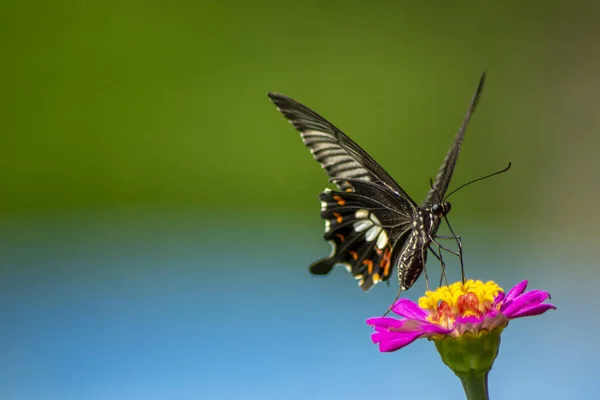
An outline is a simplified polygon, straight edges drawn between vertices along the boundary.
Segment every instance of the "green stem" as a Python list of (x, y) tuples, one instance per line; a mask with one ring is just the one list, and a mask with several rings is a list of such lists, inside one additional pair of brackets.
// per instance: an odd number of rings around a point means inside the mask
[(478, 372), (471, 370), (465, 372), (457, 373), (457, 375), (460, 379), (462, 383), (465, 393), (467, 400), (489, 400), (488, 389), (488, 375), (489, 371), (482, 372)]

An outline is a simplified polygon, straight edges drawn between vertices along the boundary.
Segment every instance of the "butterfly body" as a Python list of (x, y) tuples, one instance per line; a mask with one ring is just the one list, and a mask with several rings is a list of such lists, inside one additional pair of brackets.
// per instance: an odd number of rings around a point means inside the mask
[(450, 210), (450, 204), (444, 201), (444, 195), (448, 186), (471, 114), (477, 103), (484, 81), (483, 75), (463, 122), (427, 196), (421, 205), (417, 205), (408, 195), (374, 159), (340, 130), (309, 108), (288, 97), (275, 93), (268, 94), (279, 110), (300, 133), (302, 140), (339, 190), (326, 189), (320, 196), (322, 217), (326, 225), (324, 238), (332, 244), (332, 252), (329, 256), (317, 261), (310, 266), (310, 271), (317, 275), (324, 275), (330, 272), (336, 264), (343, 265), (359, 282), (359, 286), (366, 291), (379, 281), (388, 281), (395, 266), (402, 291), (410, 288), (420, 276), (426, 264), (428, 250), (435, 238), (441, 221)]

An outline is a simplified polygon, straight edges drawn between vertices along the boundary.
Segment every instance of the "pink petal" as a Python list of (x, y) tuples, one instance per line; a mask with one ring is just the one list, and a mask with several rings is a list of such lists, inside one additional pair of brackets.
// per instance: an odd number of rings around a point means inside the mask
[(397, 338), (397, 334), (393, 334), (389, 332), (376, 332), (371, 334), (371, 338), (374, 344), (375, 343), (376, 344), (386, 340), (392, 340)]
[(399, 329), (403, 327), (409, 319), (402, 319), (402, 320), (394, 318), (377, 317), (375, 318), (369, 318), (367, 321), (367, 325), (371, 325), (378, 332), (386, 332), (391, 329)]
[(503, 292), (499, 292), (497, 296), (495, 298), (493, 304), (493, 306), (495, 306), (500, 303), (505, 299), (505, 293)]
[(500, 311), (493, 309), (491, 311), (490, 309), (484, 317), (484, 319), (491, 319), (495, 318), (499, 315), (503, 315)]
[(439, 326), (426, 321), (412, 320), (408, 319), (398, 320), (393, 318), (381, 317), (373, 318), (366, 320), (367, 324), (373, 326), (376, 332), (388, 332), (393, 333), (420, 332), (426, 334), (445, 334), (451, 332), (451, 330)]
[(388, 332), (375, 332), (371, 334), (371, 338), (373, 342), (375, 344), (386, 341), (390, 341), (405, 337), (407, 335), (412, 335), (416, 333), (417, 332), (392, 332), (386, 331)]
[(527, 286), (528, 282), (527, 280), (524, 280), (512, 288), (508, 293), (505, 298), (506, 303), (507, 302), (512, 300), (523, 293)]
[(468, 317), (458, 323), (458, 321), (454, 324), (454, 328), (456, 332), (462, 335), (466, 332), (472, 332), (476, 333), (482, 330), (491, 330), (506, 323), (509, 319), (504, 315), (496, 311), (491, 311), (480, 318), (474, 317), (469, 321)]
[(398, 334), (394, 339), (390, 339), (384, 340), (379, 342), (379, 350), (382, 352), (389, 352), (398, 350), (404, 347), (413, 342), (421, 336), (421, 332), (415, 332), (411, 333)]
[(436, 334), (447, 334), (453, 331), (450, 329), (444, 328), (438, 325), (427, 322), (422, 322), (421, 325), (421, 330), (425, 335), (426, 336), (432, 336)]
[(555, 305), (549, 304), (540, 304), (534, 305), (521, 309), (517, 312), (510, 316), (511, 319), (529, 316), (539, 315), (551, 309), (556, 309)]
[(485, 317), (479, 317), (471, 315), (472, 316), (468, 316), (457, 318), (454, 324), (476, 324), (481, 322), (484, 318)]
[(528, 297), (544, 297), (544, 299), (550, 298), (550, 294), (548, 292), (535, 289), (537, 290), (532, 290), (524, 294), (523, 294), (512, 301), (517, 301), (522, 298)]
[(537, 290), (533, 290), (518, 297), (514, 299), (510, 302), (505, 303), (501, 308), (501, 312), (509, 317), (513, 314), (518, 312), (522, 309), (531, 305), (535, 305), (541, 303), (550, 297), (549, 293), (543, 291)]
[(377, 328), (379, 327), (387, 329), (392, 327), (396, 328), (400, 328), (405, 324), (407, 320), (399, 320), (394, 318), (386, 317), (375, 317), (367, 319), (366, 323)]
[(410, 300), (406, 299), (400, 299), (392, 306), (392, 311), (398, 315), (409, 319), (418, 320), (425, 320), (428, 314), (427, 312), (420, 308), (417, 304)]

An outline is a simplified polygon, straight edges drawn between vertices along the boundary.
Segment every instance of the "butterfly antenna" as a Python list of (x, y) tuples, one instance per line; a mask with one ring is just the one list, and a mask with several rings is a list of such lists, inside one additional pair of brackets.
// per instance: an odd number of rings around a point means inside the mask
[(512, 163), (510, 161), (508, 165), (506, 168), (505, 168), (488, 175), (475, 179), (464, 184), (460, 186), (445, 197), (445, 201), (446, 200), (453, 194), (459, 190), (476, 182), (490, 178), (508, 171), (511, 167)]
[(438, 203), (442, 201), (442, 199), (439, 192), (438, 191), (434, 186), (433, 180), (434, 179), (430, 178), (430, 186), (432, 190), (436, 193), (438, 199)]

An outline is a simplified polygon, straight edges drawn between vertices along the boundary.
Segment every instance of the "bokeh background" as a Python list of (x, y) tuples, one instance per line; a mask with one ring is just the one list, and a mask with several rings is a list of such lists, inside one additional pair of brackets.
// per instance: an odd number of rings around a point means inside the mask
[[(317, 197), (327, 180), (296, 134), (265, 97), (268, 90), (282, 92), (316, 109), (367, 149), (418, 202), (423, 198), (463, 117), (481, 72), (488, 71), (488, 82), (466, 138), (451, 187), (514, 163), (511, 172), (467, 188), (453, 196), (452, 226), (464, 239), (467, 273), (474, 278), (495, 280), (507, 289), (522, 279), (551, 292), (559, 311), (515, 322), (505, 331), (500, 355), (490, 376), (491, 396), (496, 399), (593, 398), (600, 388), (595, 371), (600, 352), (597, 347), (598, 224), (600, 117), (600, 68), (598, 6), (578, 1), (476, 3), (321, 1), (286, 2), (127, 1), (4, 1), (0, 5), (0, 320), (0, 399), (237, 399), (464, 398), (458, 379), (440, 362), (432, 344), (422, 340), (395, 354), (380, 354), (370, 341), (365, 318), (381, 314), (396, 294), (397, 284), (379, 285), (365, 295), (342, 268), (324, 278), (310, 276), (306, 265), (331, 251), (323, 240)], [(416, 300), (425, 288), (421, 280), (405, 296)], [(458, 278), (458, 261), (448, 256), (451, 277)]]

